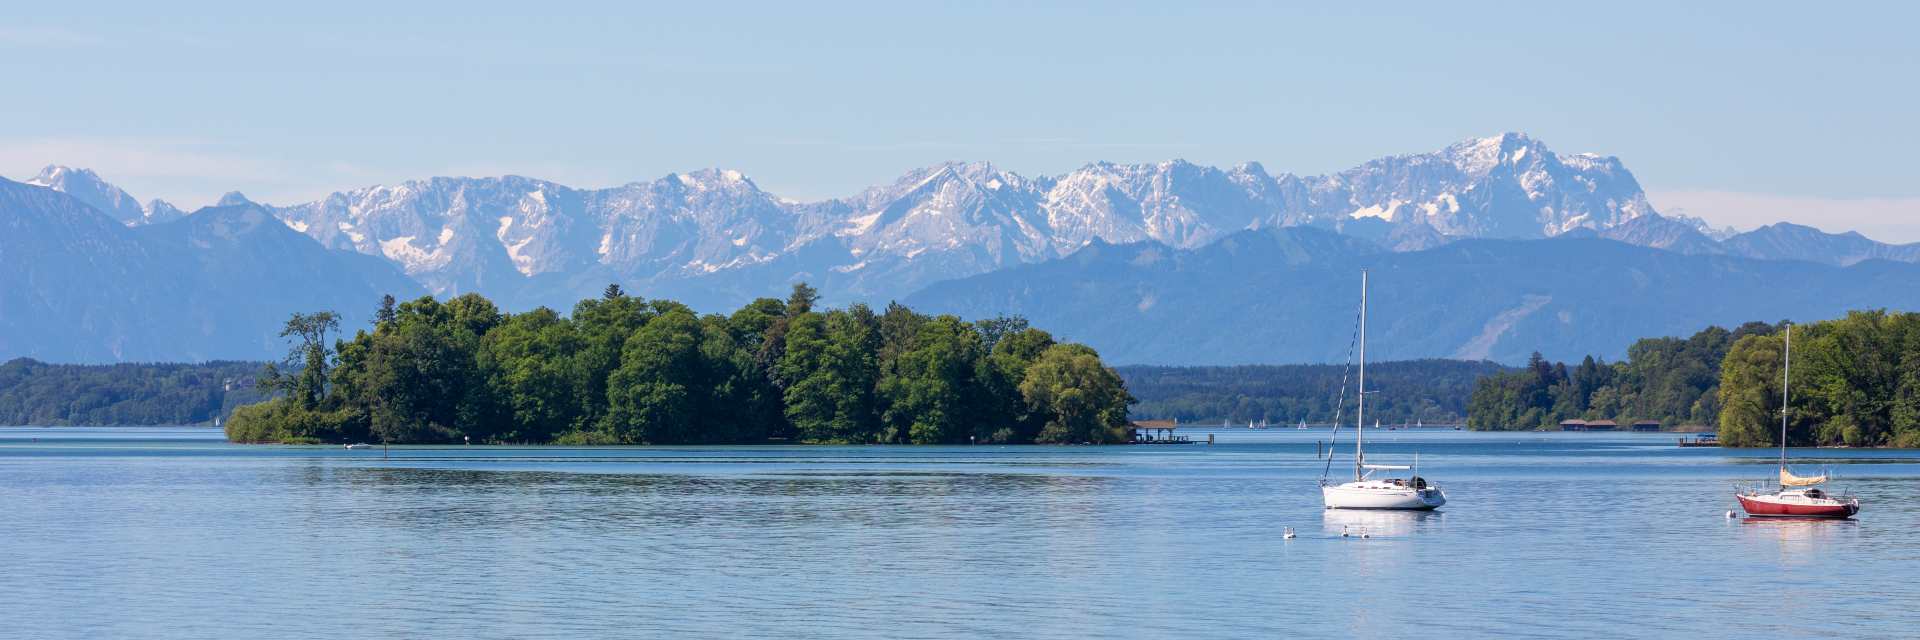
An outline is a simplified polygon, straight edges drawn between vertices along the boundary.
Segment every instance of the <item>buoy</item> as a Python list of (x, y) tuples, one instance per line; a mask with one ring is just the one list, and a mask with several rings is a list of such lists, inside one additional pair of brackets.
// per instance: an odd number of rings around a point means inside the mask
[(1350, 533), (1348, 529), (1348, 525), (1343, 525), (1341, 536), (1343, 537), (1350, 537)]
[(1730, 510), (1726, 512), (1726, 517), (1730, 519), (1737, 517), (1733, 511)]
[(1292, 527), (1284, 528), (1283, 537), (1285, 539), (1294, 539), (1297, 535)]

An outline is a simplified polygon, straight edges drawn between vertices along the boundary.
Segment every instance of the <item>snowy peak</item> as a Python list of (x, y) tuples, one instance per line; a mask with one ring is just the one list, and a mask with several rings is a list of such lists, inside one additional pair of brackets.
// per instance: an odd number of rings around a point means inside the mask
[(653, 182), (629, 184), (615, 189), (583, 192), (585, 208), (570, 214), (575, 231), (568, 236), (590, 251), (579, 252), (583, 259), (637, 279), (664, 273), (696, 275), (763, 262), (772, 258), (796, 236), (796, 216), (772, 195), (767, 193), (738, 170), (708, 169), (682, 174), (670, 174)]
[(1716, 242), (1726, 240), (1740, 233), (1731, 226), (1715, 227), (1703, 219), (1679, 213), (1661, 213), (1663, 217), (1690, 227)]
[(1043, 183), (981, 162), (950, 162), (911, 171), (887, 186), (872, 188), (824, 209), (839, 213), (833, 234), (844, 242), (857, 261), (835, 267), (845, 272), (864, 269), (876, 259), (912, 260), (930, 252), (972, 269), (987, 268), (1056, 256), (1053, 239), (1042, 212)]
[(1485, 176), (1500, 166), (1519, 166), (1525, 163), (1537, 163), (1550, 154), (1543, 145), (1522, 133), (1509, 132), (1494, 136), (1464, 141), (1450, 146), (1440, 154), (1449, 161), (1463, 173), (1472, 176)]
[(156, 224), (169, 222), (183, 217), (187, 214), (165, 200), (153, 199), (141, 207), (144, 216), (148, 224)]
[[(492, 178), (435, 178), (334, 193), (319, 202), (271, 209), (289, 227), (319, 240), (324, 246), (380, 256), (396, 264), (438, 294), (485, 289), (485, 283), (507, 283), (557, 267), (532, 258), (529, 251), (523, 260), (516, 253), (566, 230), (582, 202), (574, 189), (544, 181), (514, 176)], [(574, 256), (564, 251), (552, 251), (545, 259), (563, 262)]]
[(675, 183), (693, 190), (706, 191), (755, 192), (760, 190), (743, 172), (730, 169), (708, 168), (684, 174), (670, 174), (661, 180), (665, 182)]
[(57, 165), (49, 165), (33, 178), (24, 183), (48, 188), (65, 193), (128, 226), (146, 224), (150, 222), (145, 212), (134, 198), (119, 188), (107, 182), (91, 170)]
[(1059, 179), (1047, 198), (1050, 222), (1062, 232), (1062, 242), (1076, 247), (1095, 238), (1122, 243), (1153, 239), (1179, 248), (1199, 247), (1240, 229), (1271, 224), (1280, 227), (1291, 219), (1286, 187), (1257, 164), (1244, 164), (1227, 171), (1176, 160), (1156, 164), (1126, 165), (1102, 162), (1090, 164)]
[(1315, 219), (1330, 222), (1330, 216), (1344, 208), (1347, 218), (1372, 217), (1398, 223), (1419, 221), (1449, 235), (1477, 237), (1538, 237), (1559, 235), (1575, 228), (1605, 229), (1654, 211), (1636, 180), (1617, 159), (1588, 154), (1561, 157), (1534, 139), (1517, 132), (1461, 142), (1436, 153), (1382, 158), (1325, 178), (1311, 179), (1317, 208)]

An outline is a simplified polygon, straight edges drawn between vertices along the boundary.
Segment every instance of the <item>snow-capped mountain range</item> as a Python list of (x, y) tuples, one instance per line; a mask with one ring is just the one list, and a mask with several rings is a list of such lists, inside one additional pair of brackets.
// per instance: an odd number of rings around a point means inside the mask
[[(545, 304), (562, 308), (614, 281), (649, 296), (674, 297), (704, 309), (728, 308), (760, 295), (777, 295), (792, 281), (809, 280), (837, 301), (902, 297), (931, 283), (1066, 256), (1096, 240), (1111, 243), (1152, 241), (1181, 249), (1199, 248), (1245, 228), (1316, 226), (1364, 237), (1395, 250), (1421, 250), (1462, 238), (1540, 238), (1581, 232), (1682, 252), (1794, 258), (1845, 264), (1870, 257), (1920, 261), (1920, 249), (1874, 243), (1837, 250), (1731, 237), (1692, 219), (1659, 217), (1630, 171), (1616, 158), (1591, 154), (1560, 155), (1524, 134), (1510, 133), (1458, 143), (1436, 152), (1381, 158), (1345, 171), (1321, 176), (1272, 175), (1255, 162), (1222, 169), (1177, 160), (1155, 164), (1093, 163), (1061, 176), (1024, 176), (983, 163), (950, 163), (924, 168), (848, 197), (804, 204), (769, 194), (736, 170), (703, 170), (607, 188), (583, 189), (526, 177), (436, 178), (334, 193), (317, 202), (266, 207), (279, 221), (328, 247), (382, 257), (437, 295), (484, 292), (513, 309)], [(180, 216), (178, 210), (157, 200), (144, 207), (89, 171), (55, 166), (28, 182), (68, 193), (131, 227)], [(253, 204), (234, 192), (221, 205)]]

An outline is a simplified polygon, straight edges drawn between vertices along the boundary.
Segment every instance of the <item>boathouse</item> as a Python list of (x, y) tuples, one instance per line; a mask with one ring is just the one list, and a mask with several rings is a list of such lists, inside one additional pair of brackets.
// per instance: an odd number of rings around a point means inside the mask
[(1563, 420), (1560, 424), (1562, 431), (1581, 431), (1585, 430), (1586, 421), (1579, 419), (1571, 419), (1567, 420)]
[(1657, 432), (1661, 430), (1661, 423), (1657, 421), (1647, 420), (1635, 421), (1631, 426), (1631, 430), (1637, 432)]
[(1137, 444), (1162, 444), (1191, 443), (1191, 437), (1183, 435), (1178, 435), (1174, 432), (1178, 427), (1178, 420), (1146, 420), (1135, 421), (1130, 424), (1133, 430), (1133, 442)]

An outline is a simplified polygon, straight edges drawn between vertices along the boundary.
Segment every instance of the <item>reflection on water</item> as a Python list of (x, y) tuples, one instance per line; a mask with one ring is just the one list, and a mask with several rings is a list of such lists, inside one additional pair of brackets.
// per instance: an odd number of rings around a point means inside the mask
[[(1902, 636), (1915, 625), (1918, 510), (1907, 505), (1920, 474), (1920, 454), (1883, 451), (1848, 459), (1849, 478), (1868, 509), (1853, 523), (1727, 520), (1729, 484), (1766, 475), (1739, 452), (1678, 450), (1661, 438), (1399, 433), (1381, 449), (1420, 450), (1423, 474), (1446, 483), (1451, 502), (1438, 513), (1323, 510), (1311, 434), (1187, 447), (1021, 447), (397, 448), (388, 454), (323, 447), (233, 447), (194, 433), (97, 430), (33, 442), (24, 430), (0, 430), (0, 637), (46, 637), (927, 637), (1618, 636), (1655, 637)], [(1819, 614), (1816, 628), (1779, 614), (1799, 609)], [(1365, 527), (1368, 539), (1339, 537)]]
[(1743, 534), (1749, 537), (1756, 547), (1763, 547), (1766, 542), (1772, 542), (1777, 550), (1776, 561), (1784, 566), (1805, 565), (1812, 562), (1830, 561), (1831, 557), (1821, 552), (1822, 548), (1835, 542), (1834, 537), (1847, 535), (1859, 522), (1855, 520), (1807, 519), (1798, 518), (1737, 518)]
[(1322, 518), (1324, 533), (1337, 536), (1344, 533), (1356, 536), (1364, 534), (1371, 538), (1402, 537), (1424, 533), (1437, 532), (1444, 523), (1444, 511), (1353, 510), (1349, 509), (1325, 509)]

